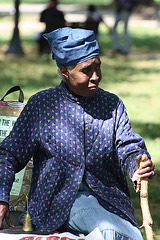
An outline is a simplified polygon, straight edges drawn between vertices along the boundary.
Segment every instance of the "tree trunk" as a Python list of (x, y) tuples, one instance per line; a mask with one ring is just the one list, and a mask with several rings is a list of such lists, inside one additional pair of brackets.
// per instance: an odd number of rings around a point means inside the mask
[(19, 55), (23, 56), (24, 54), (23, 50), (21, 46), (21, 43), (19, 34), (19, 30), (18, 26), (19, 22), (19, 10), (20, 0), (15, 0), (15, 11), (14, 18), (15, 26), (14, 28), (12, 37), (9, 48), (7, 49), (6, 54), (10, 54)]

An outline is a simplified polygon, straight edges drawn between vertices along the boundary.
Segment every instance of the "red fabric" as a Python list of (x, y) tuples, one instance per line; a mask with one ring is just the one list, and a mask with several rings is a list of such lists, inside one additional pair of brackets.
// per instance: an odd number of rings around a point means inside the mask
[[(64, 240), (75, 240), (75, 239), (67, 237), (63, 237), (61, 238), (57, 236), (49, 236), (44, 239), (48, 240), (59, 240), (57, 239), (61, 240), (59, 239)], [(43, 240), (44, 238), (44, 235), (43, 237), (41, 236), (39, 237), (24, 237), (19, 240)], [(82, 239), (78, 239), (80, 240), (84, 240), (84, 238), (80, 238)]]
[(0, 101), (0, 106), (8, 106), (7, 102), (4, 101)]
[(56, 1), (51, 1), (49, 4), (50, 9), (51, 7), (55, 7), (56, 5)]

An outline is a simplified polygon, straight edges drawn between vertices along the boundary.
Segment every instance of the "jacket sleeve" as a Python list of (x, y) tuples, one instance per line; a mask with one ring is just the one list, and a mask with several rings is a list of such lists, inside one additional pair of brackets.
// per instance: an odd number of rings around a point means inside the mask
[(150, 156), (146, 148), (145, 143), (142, 137), (138, 134), (133, 132), (126, 110), (125, 106), (121, 100), (119, 100), (119, 103), (116, 112), (116, 114), (115, 119), (116, 117), (115, 126), (115, 143), (118, 159), (122, 169), (122, 172), (130, 179), (131, 179), (134, 173), (135, 169), (136, 157), (140, 154), (146, 154), (150, 159)]
[(25, 167), (28, 162), (36, 150), (38, 141), (38, 110), (35, 97), (33, 97), (28, 102), (15, 123), (13, 128), (8, 137), (6, 137), (0, 145), (0, 200), (2, 201), (9, 202), (9, 197), (11, 188), (15, 177), (15, 173), (18, 172)]

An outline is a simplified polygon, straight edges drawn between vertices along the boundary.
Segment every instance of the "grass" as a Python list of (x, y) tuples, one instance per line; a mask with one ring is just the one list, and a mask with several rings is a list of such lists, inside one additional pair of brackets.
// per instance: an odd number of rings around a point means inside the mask
[[(111, 54), (111, 39), (109, 35), (107, 35), (103, 26), (101, 25), (99, 41), (102, 48), (105, 54), (101, 58), (103, 79), (100, 86), (105, 89), (116, 94), (121, 97), (127, 107), (127, 111), (130, 118), (133, 129), (144, 138), (149, 151), (156, 166), (158, 177), (154, 180), (153, 180), (149, 188), (149, 199), (151, 212), (154, 222), (153, 229), (156, 235), (156, 239), (160, 239), (160, 215), (160, 164), (159, 160), (160, 152), (160, 97), (160, 76), (159, 59), (150, 56), (151, 52), (160, 53), (160, 29), (156, 27), (149, 28), (140, 25), (138, 26), (130, 26), (130, 30), (132, 38), (132, 55), (128, 57), (119, 56), (115, 57)], [(9, 88), (15, 85), (20, 85), (25, 94), (25, 103), (31, 95), (43, 89), (56, 86), (60, 81), (59, 76), (58, 78), (56, 64), (46, 56), (38, 57), (36, 44), (33, 40), (33, 32), (23, 29), (21, 36), (22, 40), (22, 45), (26, 55), (24, 58), (6, 57), (4, 53), (8, 46), (11, 36), (11, 34), (9, 30), (0, 33), (0, 99)], [(139, 194), (135, 193), (131, 185), (130, 186), (132, 202), (135, 208), (136, 217), (139, 225), (142, 223), (141, 212), (139, 202)], [(12, 23), (12, 17), (5, 17), (0, 19), (0, 24), (9, 22), (8, 28)], [(17, 94), (13, 94), (6, 98), (8, 100), (17, 100)], [(35, 16), (29, 16), (33, 23), (36, 21)], [(24, 19), (22, 16), (22, 21), (26, 21), (26, 15)], [(142, 234), (144, 235), (144, 230), (142, 230)]]
[[(159, 116), (160, 112), (160, 80), (159, 82), (160, 75), (159, 60), (149, 57), (152, 52), (160, 52), (160, 44), (159, 40), (160, 34), (160, 29), (154, 28), (153, 27), (151, 32), (147, 27), (135, 26), (130, 28), (130, 30), (132, 37), (132, 53), (136, 55), (138, 53), (137, 58), (131, 57), (126, 58), (121, 56), (115, 58), (111, 57), (101, 56), (103, 73), (103, 80), (101, 83), (101, 87), (115, 93), (122, 98), (127, 108), (127, 111), (131, 121), (132, 126), (135, 132), (139, 133), (145, 140), (148, 149), (157, 168), (157, 179), (152, 181), (151, 185), (149, 188), (149, 199), (151, 212), (154, 222), (153, 229), (156, 235), (155, 239), (160, 239), (160, 190), (159, 192), (160, 184), (160, 165), (159, 161), (160, 151), (160, 120)], [(131, 196), (135, 211), (136, 216), (139, 226), (142, 224), (139, 196), (135, 192), (131, 185), (130, 186)], [(105, 42), (105, 33), (103, 33), (101, 43), (107, 49), (106, 53), (110, 54), (111, 44), (109, 37)], [(142, 233), (145, 239), (144, 229), (141, 229)], [(143, 57), (144, 53), (148, 54), (148, 57)]]

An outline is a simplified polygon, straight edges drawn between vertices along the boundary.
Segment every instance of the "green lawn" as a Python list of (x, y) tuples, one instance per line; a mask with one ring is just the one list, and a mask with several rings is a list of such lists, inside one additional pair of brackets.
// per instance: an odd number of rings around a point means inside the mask
[[(100, 36), (99, 41), (105, 55), (101, 56), (102, 66), (102, 73), (103, 77), (100, 86), (106, 90), (113, 92), (121, 97), (127, 107), (127, 111), (130, 118), (133, 129), (143, 137), (156, 165), (158, 175), (156, 179), (151, 182), (149, 189), (149, 199), (151, 212), (154, 222), (153, 228), (157, 237), (154, 239), (160, 239), (160, 215), (160, 136), (160, 71), (159, 58), (150, 57), (150, 53), (160, 53), (160, 28), (154, 27), (150, 28), (139, 25), (130, 27), (130, 31), (132, 36), (132, 54), (127, 57), (120, 56), (112, 57), (111, 39), (108, 33), (107, 35), (103, 26), (100, 27)], [(33, 40), (33, 36), (29, 31), (25, 32), (21, 35), (23, 48), (26, 54), (24, 58), (6, 57), (4, 53), (8, 46), (11, 35), (10, 30), (4, 34), (0, 32), (0, 99), (8, 89), (15, 85), (20, 85), (24, 92), (26, 102), (31, 95), (42, 89), (56, 86), (60, 81), (57, 72), (56, 64), (49, 58), (45, 56), (40, 57), (37, 53), (37, 48), (36, 44)], [(136, 217), (140, 226), (142, 222), (141, 213), (139, 205), (139, 194), (136, 194), (130, 185), (132, 199), (135, 209)], [(4, 22), (11, 21), (11, 17), (5, 17), (0, 19), (0, 23)], [(11, 100), (17, 100), (17, 94), (14, 94), (6, 99)], [(29, 16), (30, 19), (36, 17), (34, 16)], [(25, 17), (21, 19), (26, 21), (26, 17)]]

